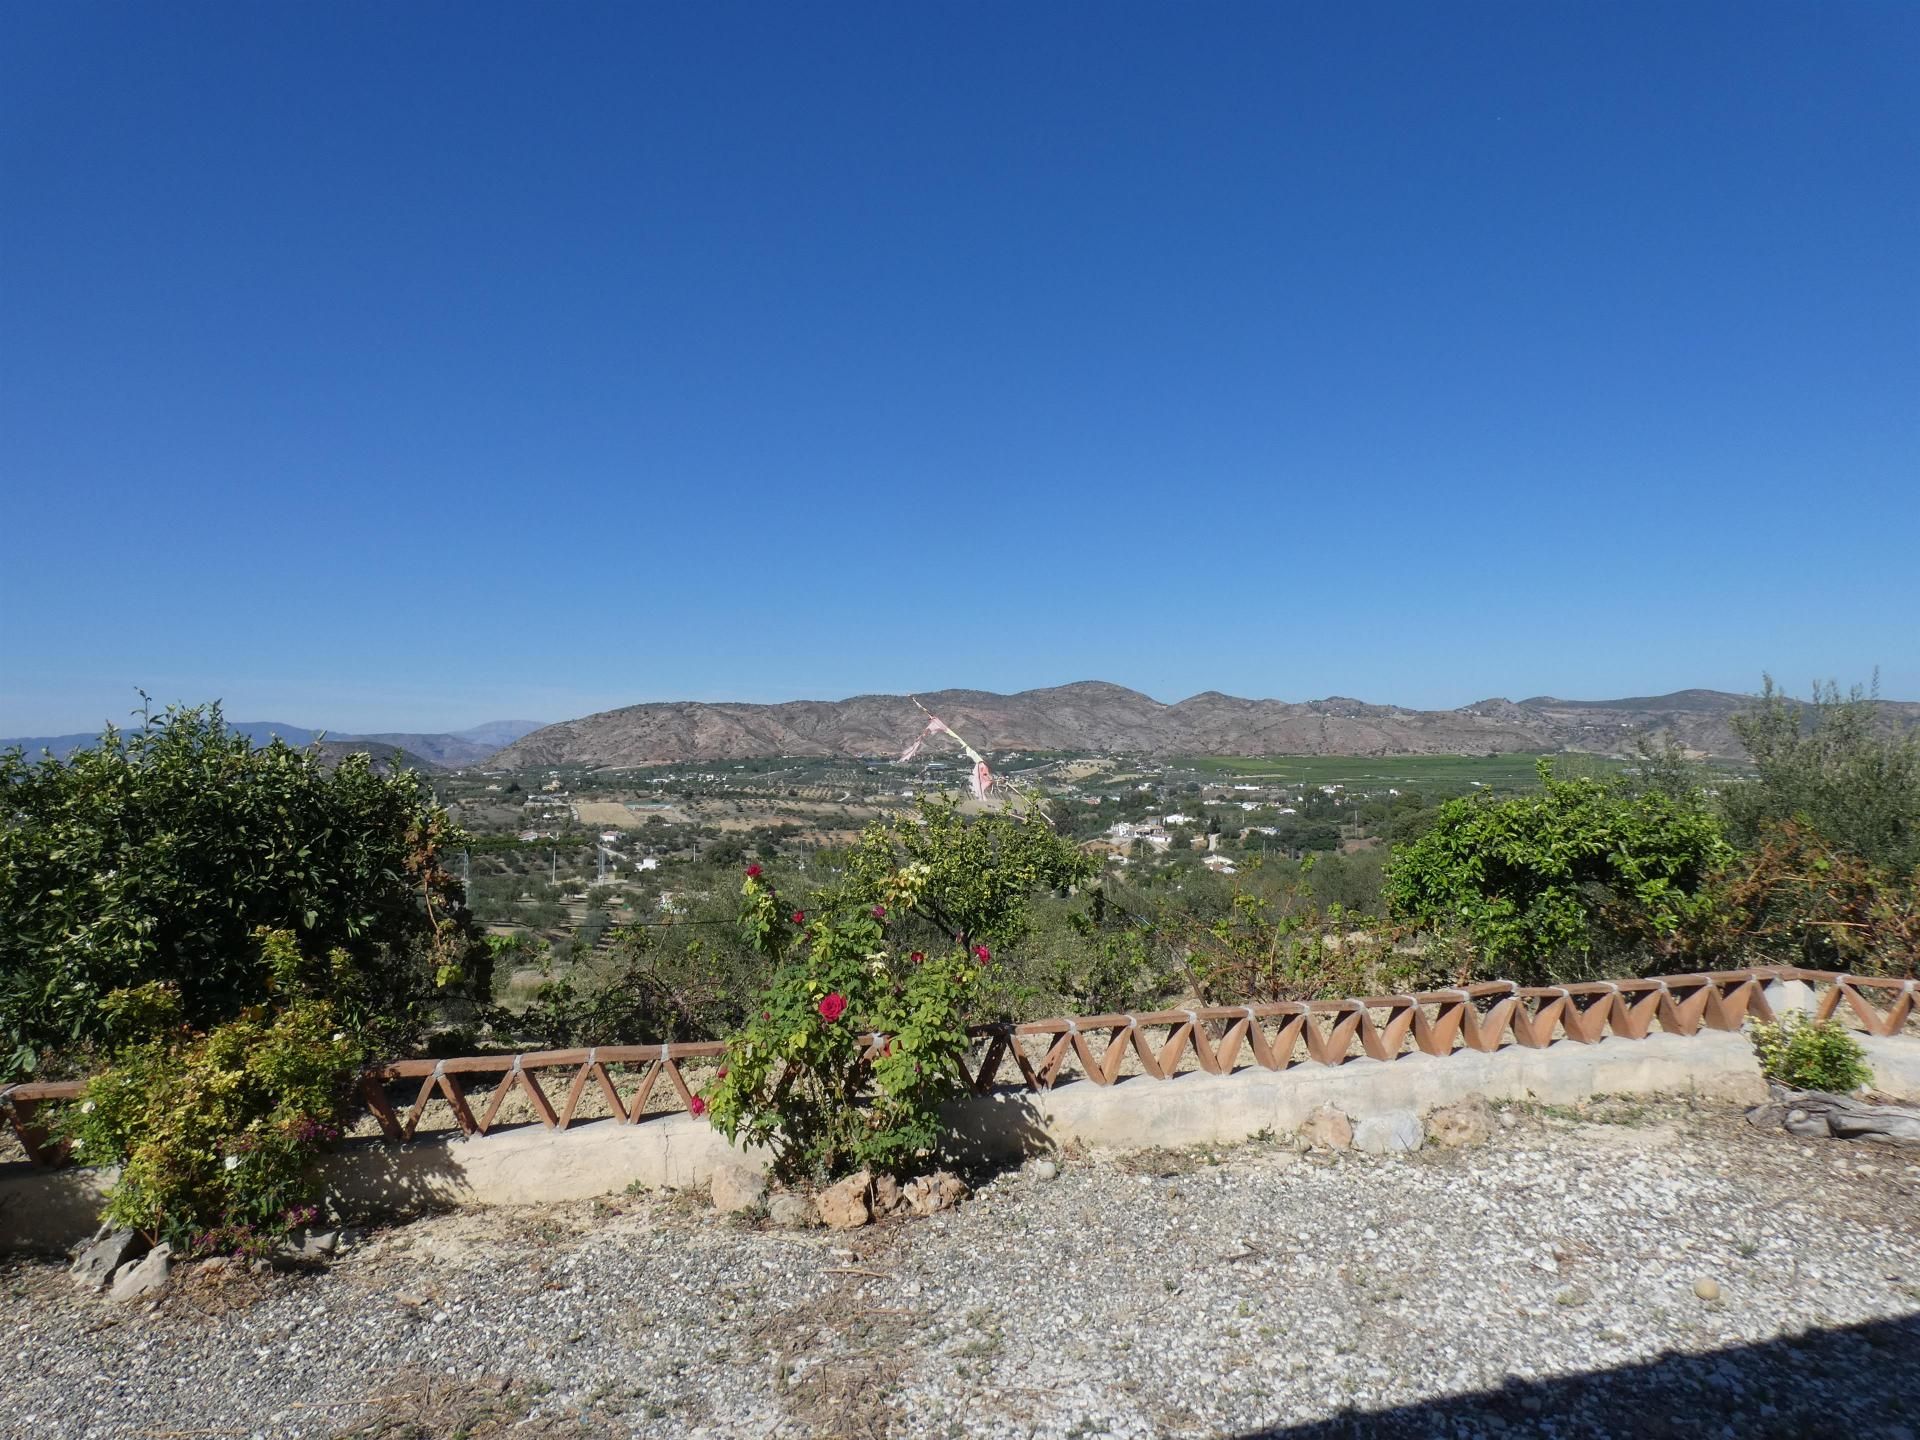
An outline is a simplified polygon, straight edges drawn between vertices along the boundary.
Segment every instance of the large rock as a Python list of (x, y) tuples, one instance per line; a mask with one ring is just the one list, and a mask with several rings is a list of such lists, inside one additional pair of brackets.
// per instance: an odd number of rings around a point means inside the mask
[(780, 1228), (797, 1229), (811, 1228), (820, 1222), (813, 1202), (808, 1197), (791, 1192), (783, 1191), (773, 1195), (768, 1204), (768, 1216), (770, 1223)]
[(1440, 1146), (1451, 1148), (1483, 1144), (1489, 1139), (1494, 1123), (1493, 1109), (1483, 1097), (1473, 1096), (1429, 1112), (1425, 1122), (1427, 1138)]
[(1380, 1155), (1410, 1152), (1419, 1149), (1424, 1138), (1421, 1119), (1411, 1111), (1391, 1111), (1365, 1118), (1354, 1130), (1352, 1138), (1355, 1147), (1366, 1153)]
[(710, 1181), (710, 1196), (715, 1209), (724, 1213), (735, 1213), (752, 1210), (766, 1203), (767, 1181), (764, 1172), (745, 1165), (725, 1165), (715, 1169)]
[(163, 1243), (156, 1246), (141, 1259), (122, 1266), (116, 1273), (108, 1293), (109, 1300), (125, 1303), (149, 1297), (163, 1291), (168, 1282), (172, 1252), (170, 1245)]
[(106, 1289), (117, 1270), (135, 1260), (147, 1250), (147, 1241), (136, 1230), (122, 1229), (101, 1234), (82, 1252), (72, 1267), (70, 1273), (76, 1285), (97, 1295)]
[(1310, 1114), (1300, 1132), (1303, 1137), (1316, 1147), (1335, 1150), (1349, 1148), (1355, 1139), (1352, 1125), (1346, 1114), (1333, 1106), (1322, 1104)]
[(870, 1171), (864, 1169), (819, 1192), (815, 1199), (815, 1207), (824, 1224), (833, 1229), (851, 1229), (863, 1227), (872, 1220), (871, 1201), (874, 1180)]

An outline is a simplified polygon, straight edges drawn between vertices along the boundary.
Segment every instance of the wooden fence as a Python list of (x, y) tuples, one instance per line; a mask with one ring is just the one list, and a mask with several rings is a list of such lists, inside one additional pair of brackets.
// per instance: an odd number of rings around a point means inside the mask
[[(1248, 1065), (1281, 1072), (1300, 1062), (1334, 1066), (1358, 1057), (1388, 1062), (1409, 1055), (1445, 1056), (1459, 1049), (1490, 1052), (1511, 1044), (1539, 1048), (1562, 1040), (1589, 1045), (1605, 1038), (1738, 1030), (1748, 1019), (1773, 1020), (1765, 989), (1774, 982), (1802, 981), (1814, 988), (1816, 1019), (1836, 1018), (1870, 1035), (1892, 1036), (1920, 1022), (1920, 989), (1913, 979), (1878, 979), (1790, 967), (1760, 967), (1726, 972), (1536, 987), (1496, 982), (1396, 996), (1118, 1013), (976, 1027), (962, 1078), (982, 1094), (1007, 1081), (1030, 1090), (1049, 1089), (1073, 1072), (1100, 1086), (1132, 1077), (1167, 1079), (1189, 1068), (1218, 1076)], [(399, 1144), (413, 1139), (431, 1106), (443, 1102), (454, 1126), (467, 1135), (488, 1133), (517, 1091), (545, 1128), (567, 1129), (592, 1089), (614, 1123), (639, 1124), (663, 1114), (701, 1111), (681, 1065), (718, 1062), (726, 1047), (720, 1041), (618, 1045), (432, 1060), (399, 1060), (372, 1068), (362, 1078), (362, 1096), (385, 1138)], [(79, 1097), (85, 1082), (20, 1084), (0, 1090), (0, 1107), (31, 1161), (54, 1165), (64, 1158), (36, 1114), (42, 1105)], [(565, 1083), (558, 1108), (547, 1086)], [(867, 1036), (870, 1052), (885, 1041)]]

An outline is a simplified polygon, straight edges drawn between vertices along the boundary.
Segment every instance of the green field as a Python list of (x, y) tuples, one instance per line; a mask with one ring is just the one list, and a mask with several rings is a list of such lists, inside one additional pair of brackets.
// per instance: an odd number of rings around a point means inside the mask
[[(1262, 779), (1314, 785), (1339, 784), (1359, 788), (1405, 787), (1435, 789), (1466, 789), (1474, 782), (1493, 789), (1508, 790), (1538, 787), (1537, 754), (1518, 753), (1486, 756), (1446, 755), (1375, 757), (1282, 755), (1257, 757), (1225, 756), (1184, 757), (1174, 763), (1203, 775), (1234, 779)], [(1617, 768), (1617, 762), (1593, 755), (1550, 757), (1560, 761), (1563, 775)]]

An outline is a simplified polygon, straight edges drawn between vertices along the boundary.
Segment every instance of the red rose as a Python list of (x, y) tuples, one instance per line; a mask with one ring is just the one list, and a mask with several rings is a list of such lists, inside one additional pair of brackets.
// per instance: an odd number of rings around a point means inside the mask
[(925, 958), (924, 953), (919, 951), (913, 951), (910, 956), (911, 962), (917, 965), (923, 963)]
[(884, 919), (886, 912), (886, 907), (883, 905), (875, 905), (872, 910), (873, 917), (877, 919)]
[(762, 867), (757, 863), (747, 865), (745, 873), (748, 878), (756, 878), (760, 876), (762, 872)]
[(791, 917), (791, 923), (797, 926), (805, 925), (805, 912), (801, 910), (796, 910)]
[(837, 1021), (845, 1011), (847, 1002), (841, 994), (835, 992), (829, 994), (818, 1003), (818, 1010), (822, 1017), (830, 1023)]
[(696, 1118), (704, 1114), (707, 1108), (706, 1102), (700, 1095), (694, 1095), (691, 1099), (689, 1105), (689, 1111)]
[(991, 952), (985, 944), (974, 946), (974, 954), (979, 964), (983, 966), (991, 962)]

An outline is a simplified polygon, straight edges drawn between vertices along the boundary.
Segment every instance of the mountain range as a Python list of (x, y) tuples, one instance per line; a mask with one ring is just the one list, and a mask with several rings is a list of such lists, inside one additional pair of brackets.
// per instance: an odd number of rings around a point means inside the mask
[[(1113, 683), (1084, 682), (1005, 695), (970, 689), (924, 694), (918, 699), (980, 750), (1079, 750), (1208, 755), (1321, 754), (1365, 756), (1573, 751), (1628, 755), (1642, 738), (1657, 744), (1668, 738), (1703, 757), (1738, 758), (1745, 754), (1728, 721), (1752, 703), (1751, 696), (1695, 688), (1657, 697), (1580, 701), (1541, 696), (1516, 702), (1492, 698), (1449, 711), (1415, 710), (1339, 697), (1303, 702), (1244, 699), (1210, 691), (1170, 705)], [(518, 769), (564, 765), (623, 766), (782, 756), (875, 756), (896, 753), (921, 732), (925, 718), (906, 695), (866, 695), (843, 700), (759, 704), (668, 702), (639, 704), (545, 727), (511, 743), (488, 762), (489, 768)], [(1881, 702), (1883, 716), (1901, 727), (1920, 725), (1920, 702)]]
[[(480, 763), (523, 736), (543, 728), (543, 722), (506, 720), (489, 722), (454, 733), (386, 733), (359, 735), (317, 730), (281, 722), (229, 722), (228, 728), (262, 746), (275, 736), (301, 749), (317, 743), (331, 761), (355, 750), (368, 751), (384, 762), (408, 765), (418, 769), (456, 769)], [(59, 759), (95, 744), (99, 735), (94, 733), (0, 739), (0, 751), (18, 746), (31, 758), (48, 749)]]
[[(1611, 700), (1489, 699), (1450, 710), (1418, 710), (1339, 697), (1303, 702), (1241, 698), (1209, 691), (1169, 705), (1117, 684), (1084, 682), (1007, 694), (958, 688), (917, 697), (982, 751), (1057, 750), (1206, 755), (1314, 754), (1368, 756), (1576, 751), (1631, 755), (1639, 742), (1673, 742), (1701, 757), (1737, 759), (1745, 755), (1729, 720), (1753, 703), (1750, 696), (1704, 689)], [(908, 695), (864, 695), (838, 701), (796, 701), (774, 704), (681, 701), (643, 703), (550, 725), (527, 721), (494, 721), (457, 732), (342, 734), (275, 722), (236, 722), (229, 727), (262, 744), (275, 734), (295, 746), (317, 745), (328, 758), (370, 749), (381, 762), (425, 769), (530, 769), (569, 765), (621, 767), (783, 756), (866, 757), (896, 754), (921, 731), (926, 719)], [(0, 739), (0, 747), (66, 755), (95, 741), (92, 734)], [(1882, 717), (1899, 728), (1920, 727), (1920, 702), (1880, 701)]]

